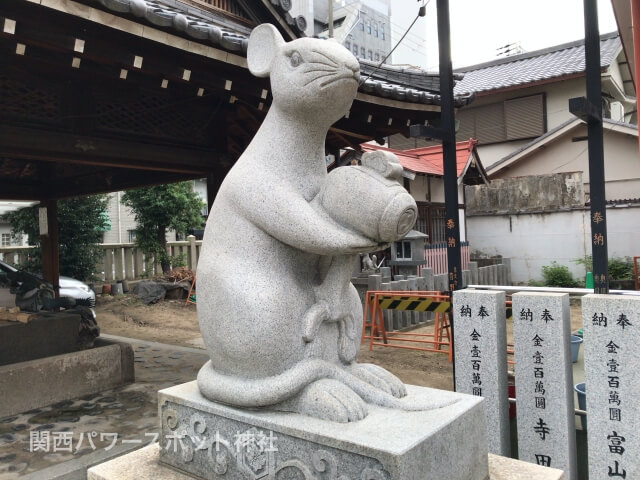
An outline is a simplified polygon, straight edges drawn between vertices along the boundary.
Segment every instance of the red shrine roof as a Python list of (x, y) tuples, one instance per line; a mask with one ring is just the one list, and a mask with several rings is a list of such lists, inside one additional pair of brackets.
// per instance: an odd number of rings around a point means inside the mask
[[(442, 145), (437, 145), (407, 150), (398, 150), (379, 146), (371, 144), (361, 144), (360, 146), (364, 152), (378, 150), (388, 151), (396, 155), (400, 163), (404, 169), (414, 173), (432, 175), (443, 176), (443, 154)], [(476, 148), (477, 140), (470, 139), (462, 142), (457, 142), (456, 149), (457, 177), (463, 176), (469, 166), (474, 162), (479, 166), (479, 169), (484, 170), (480, 163)]]

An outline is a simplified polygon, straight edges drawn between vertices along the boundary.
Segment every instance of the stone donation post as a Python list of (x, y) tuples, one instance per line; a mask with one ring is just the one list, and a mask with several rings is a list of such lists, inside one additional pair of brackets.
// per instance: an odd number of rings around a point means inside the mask
[(517, 404), (518, 450), (518, 459), (564, 470), (566, 480), (577, 480), (574, 406), (572, 384), (572, 368), (570, 342), (569, 294), (549, 293), (515, 293), (513, 297), (513, 325)]
[(640, 478), (640, 361), (637, 350), (640, 343), (640, 297), (628, 297), (609, 295), (586, 295), (582, 301), (584, 343), (585, 375), (588, 423), (587, 433), (589, 449), (588, 453), (589, 475), (590, 480), (601, 480), (614, 478), (629, 479)]
[(453, 310), (455, 317), (455, 339), (456, 391), (482, 397), (486, 400), (484, 404), (488, 436), (487, 440), (489, 453), (510, 456), (510, 431), (508, 413), (507, 370), (506, 348), (505, 292), (488, 291), (460, 290), (453, 293)]

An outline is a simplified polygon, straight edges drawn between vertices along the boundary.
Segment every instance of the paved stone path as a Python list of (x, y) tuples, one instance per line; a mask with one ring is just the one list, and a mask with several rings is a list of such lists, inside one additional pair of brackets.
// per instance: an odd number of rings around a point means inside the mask
[[(9, 480), (43, 470), (64, 462), (78, 462), (85, 456), (102, 452), (107, 456), (123, 449), (140, 447), (155, 441), (158, 429), (157, 414), (157, 391), (168, 387), (195, 379), (199, 369), (207, 360), (206, 352), (201, 350), (117, 337), (131, 344), (135, 353), (135, 383), (102, 392), (58, 403), (49, 407), (33, 410), (9, 417), (0, 418), (0, 480)], [(33, 478), (44, 478), (42, 473), (34, 473)], [(104, 334), (103, 339), (115, 338)]]

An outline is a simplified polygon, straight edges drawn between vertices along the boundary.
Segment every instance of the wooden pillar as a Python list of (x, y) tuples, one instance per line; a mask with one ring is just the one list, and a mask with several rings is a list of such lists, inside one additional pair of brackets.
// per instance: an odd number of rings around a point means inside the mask
[(57, 208), (57, 201), (54, 199), (49, 199), (41, 202), (39, 213), (40, 241), (41, 245), (42, 259), (43, 279), (53, 285), (56, 296), (59, 297), (59, 256), (58, 233)]

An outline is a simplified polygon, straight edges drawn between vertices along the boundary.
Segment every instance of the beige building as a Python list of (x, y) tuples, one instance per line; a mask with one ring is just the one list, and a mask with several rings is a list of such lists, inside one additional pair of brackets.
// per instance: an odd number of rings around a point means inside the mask
[[(488, 171), (493, 164), (510, 155), (534, 139), (575, 118), (569, 111), (569, 98), (586, 96), (584, 52), (584, 41), (581, 40), (540, 50), (502, 58), (481, 64), (457, 69), (455, 73), (465, 76), (455, 84), (455, 94), (475, 93), (476, 98), (469, 106), (459, 110), (455, 116), (460, 125), (455, 136), (459, 141), (474, 137), (478, 142), (478, 151)], [(601, 35), (601, 49), (603, 112), (605, 117), (618, 122), (637, 123), (637, 117), (633, 85), (620, 39), (617, 33)], [(417, 139), (408, 139), (396, 134), (388, 140), (392, 148), (407, 149), (429, 144)]]
[[(457, 111), (457, 139), (477, 138), (477, 150), (492, 182), (492, 187), (470, 187), (466, 189), (466, 233), (472, 252), (491, 256), (500, 255), (511, 258), (513, 282), (520, 283), (541, 279), (541, 268), (555, 261), (568, 267), (576, 278), (584, 278), (584, 267), (575, 261), (591, 253), (589, 175), (586, 125), (569, 112), (569, 98), (586, 96), (584, 42), (579, 41), (512, 56), (456, 70), (464, 76), (455, 86), (456, 94), (475, 92), (477, 98), (468, 106)], [(608, 253), (610, 258), (640, 255), (640, 164), (635, 93), (624, 51), (617, 33), (601, 35), (601, 51), (606, 198), (607, 202)], [(427, 142), (395, 136), (389, 140), (392, 148), (414, 148)], [(568, 204), (557, 204), (557, 194), (571, 190), (575, 195)]]

